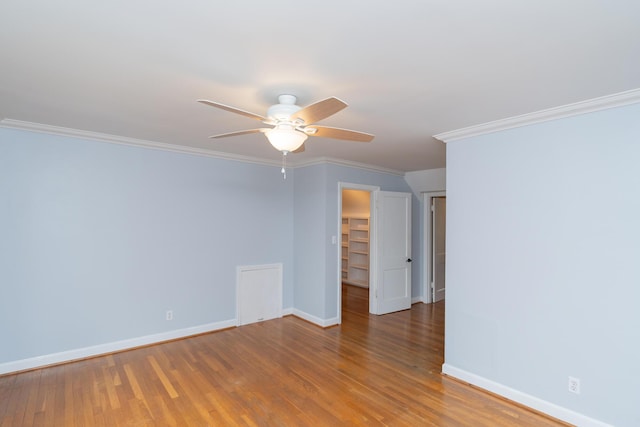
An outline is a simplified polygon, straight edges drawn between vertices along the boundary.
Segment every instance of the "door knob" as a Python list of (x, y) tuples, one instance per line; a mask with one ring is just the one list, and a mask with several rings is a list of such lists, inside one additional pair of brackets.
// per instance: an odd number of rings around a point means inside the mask
[(411, 263), (413, 261), (411, 260), (413, 259), (409, 258), (408, 257), (407, 262)]

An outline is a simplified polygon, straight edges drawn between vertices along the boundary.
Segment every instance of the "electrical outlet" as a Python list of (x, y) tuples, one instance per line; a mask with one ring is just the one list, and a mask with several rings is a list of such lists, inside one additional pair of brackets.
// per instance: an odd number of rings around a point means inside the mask
[(169, 321), (173, 320), (173, 311), (171, 310), (167, 310), (166, 313), (166, 320)]
[(569, 377), (568, 380), (568, 391), (572, 393), (579, 394), (580, 394), (580, 380), (579, 378)]

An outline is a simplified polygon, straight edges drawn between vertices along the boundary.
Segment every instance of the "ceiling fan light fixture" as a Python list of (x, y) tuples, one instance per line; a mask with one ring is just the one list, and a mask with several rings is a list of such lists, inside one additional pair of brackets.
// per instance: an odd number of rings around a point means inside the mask
[(307, 138), (308, 136), (304, 133), (294, 129), (282, 128), (275, 128), (264, 133), (273, 147), (284, 153), (292, 152), (300, 148)]

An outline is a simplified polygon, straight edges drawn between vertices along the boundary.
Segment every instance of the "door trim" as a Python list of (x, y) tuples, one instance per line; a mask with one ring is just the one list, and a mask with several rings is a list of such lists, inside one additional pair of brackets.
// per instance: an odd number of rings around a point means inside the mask
[[(368, 191), (371, 195), (370, 200), (370, 215), (369, 228), (370, 232), (369, 253), (369, 274), (371, 274), (372, 264), (372, 229), (375, 222), (375, 213), (373, 196), (372, 192), (380, 190), (379, 186), (368, 185), (343, 182), (338, 182), (338, 204), (336, 226), (336, 259), (337, 263), (336, 274), (337, 304), (337, 314), (338, 324), (342, 324), (342, 285), (341, 262), (341, 251), (340, 238), (342, 230), (342, 190), (344, 189)], [(370, 294), (369, 297), (371, 301), (372, 286), (370, 284), (369, 289)]]
[(432, 253), (432, 231), (431, 227), (432, 219), (432, 214), (431, 210), (432, 198), (446, 196), (446, 191), (438, 191), (434, 192), (426, 192), (422, 193), (423, 197), (424, 216), (423, 217), (423, 229), (424, 233), (423, 244), (423, 255), (424, 253), (423, 265), (422, 303), (432, 303), (432, 295), (430, 283), (432, 265), (431, 267)]

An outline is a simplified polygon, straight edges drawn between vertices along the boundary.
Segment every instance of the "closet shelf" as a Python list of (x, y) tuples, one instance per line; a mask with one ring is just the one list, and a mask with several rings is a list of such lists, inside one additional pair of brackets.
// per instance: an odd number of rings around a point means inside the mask
[(369, 287), (369, 217), (342, 217), (342, 263), (341, 272), (343, 282), (362, 287)]

